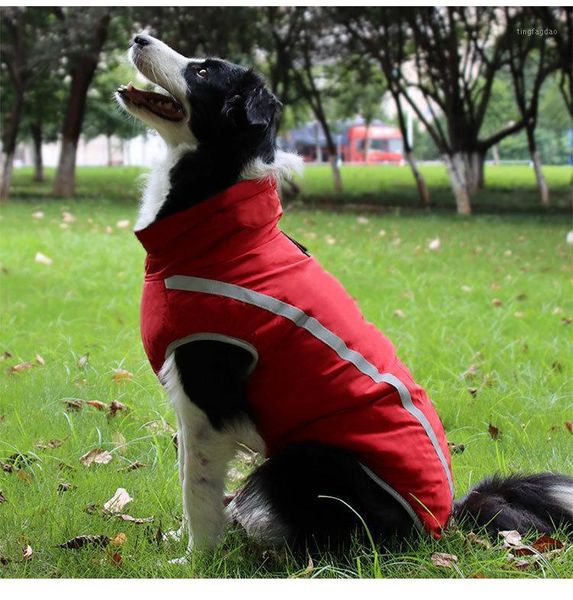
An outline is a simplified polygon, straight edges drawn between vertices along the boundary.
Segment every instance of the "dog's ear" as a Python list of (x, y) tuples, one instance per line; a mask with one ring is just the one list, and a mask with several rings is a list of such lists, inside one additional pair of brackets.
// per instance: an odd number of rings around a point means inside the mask
[(224, 106), (223, 111), (224, 115), (232, 121), (236, 125), (245, 125), (260, 128), (267, 128), (273, 121), (276, 115), (282, 106), (279, 100), (268, 90), (264, 86), (260, 86), (246, 92), (244, 96), (236, 95), (227, 100)]

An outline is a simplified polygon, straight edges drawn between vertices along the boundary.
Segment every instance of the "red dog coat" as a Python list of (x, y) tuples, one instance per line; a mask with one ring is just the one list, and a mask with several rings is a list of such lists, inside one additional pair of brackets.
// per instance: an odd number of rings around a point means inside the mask
[(141, 331), (146, 352), (156, 374), (175, 347), (198, 340), (221, 340), (249, 350), (254, 360), (248, 382), (248, 399), (269, 455), (293, 442), (313, 441), (345, 448), (358, 457), (367, 473), (403, 505), (419, 528), (424, 527), (438, 537), (451, 512), (453, 490), (448, 449), (442, 424), (424, 390), (415, 383), (406, 367), (398, 360), (392, 343), (364, 319), (356, 304), (339, 282), (281, 232), (277, 225), (282, 213), (275, 183), (269, 180), (241, 182), (196, 206), (166, 218), (136, 233), (148, 253), (141, 311)]

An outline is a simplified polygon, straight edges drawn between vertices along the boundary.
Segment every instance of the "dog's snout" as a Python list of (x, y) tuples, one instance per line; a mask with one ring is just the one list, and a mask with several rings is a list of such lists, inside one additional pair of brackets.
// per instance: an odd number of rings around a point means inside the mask
[(133, 39), (133, 43), (138, 46), (143, 47), (148, 45), (152, 42), (150, 37), (143, 34), (137, 34)]

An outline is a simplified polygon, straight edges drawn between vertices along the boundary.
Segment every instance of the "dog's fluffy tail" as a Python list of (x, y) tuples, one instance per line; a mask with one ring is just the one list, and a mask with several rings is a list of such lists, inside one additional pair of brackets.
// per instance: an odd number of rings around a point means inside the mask
[(454, 517), (457, 522), (485, 528), (492, 533), (507, 530), (516, 530), (522, 534), (535, 530), (544, 533), (551, 533), (562, 525), (573, 530), (573, 477), (548, 473), (531, 475), (513, 475), (508, 477), (494, 476), (479, 483), (463, 498), (455, 503)]

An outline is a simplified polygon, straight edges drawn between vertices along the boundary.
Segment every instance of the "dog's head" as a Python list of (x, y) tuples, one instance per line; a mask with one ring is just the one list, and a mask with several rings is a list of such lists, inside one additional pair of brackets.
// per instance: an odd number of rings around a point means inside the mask
[(159, 40), (146, 34), (139, 34), (134, 37), (129, 53), (130, 60), (145, 78), (163, 89), (161, 93), (141, 90), (130, 84), (119, 88), (116, 95), (118, 101), (123, 108), (156, 130), (169, 145), (176, 146), (183, 144), (191, 146), (219, 144), (238, 144), (257, 145), (265, 142), (274, 144), (277, 119), (281, 104), (266, 87), (263, 79), (253, 71), (227, 61), (215, 58), (198, 59), (184, 57)]

